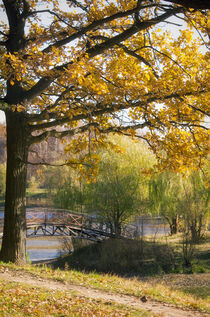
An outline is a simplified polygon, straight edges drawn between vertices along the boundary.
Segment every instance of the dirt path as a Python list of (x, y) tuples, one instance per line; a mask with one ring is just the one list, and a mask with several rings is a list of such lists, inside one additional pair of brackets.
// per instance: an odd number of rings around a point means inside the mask
[(68, 283), (64, 283), (56, 281), (49, 279), (44, 279), (31, 274), (26, 272), (13, 271), (6, 269), (0, 273), (0, 279), (3, 280), (22, 283), (37, 287), (43, 287), (49, 289), (67, 291), (75, 291), (79, 295), (80, 295), (94, 299), (100, 299), (106, 302), (116, 302), (116, 303), (134, 307), (135, 308), (143, 309), (158, 314), (162, 317), (203, 317), (210, 316), (209, 314), (206, 314), (195, 311), (179, 309), (179, 308), (166, 304), (148, 299), (144, 304), (141, 299), (134, 296), (120, 294), (116, 294), (83, 286), (76, 285)]

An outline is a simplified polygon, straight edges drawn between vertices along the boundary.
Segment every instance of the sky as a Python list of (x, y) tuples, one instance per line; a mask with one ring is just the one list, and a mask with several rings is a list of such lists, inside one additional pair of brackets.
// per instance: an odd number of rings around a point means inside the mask
[(4, 112), (0, 110), (0, 123), (6, 122), (5, 121), (5, 117)]

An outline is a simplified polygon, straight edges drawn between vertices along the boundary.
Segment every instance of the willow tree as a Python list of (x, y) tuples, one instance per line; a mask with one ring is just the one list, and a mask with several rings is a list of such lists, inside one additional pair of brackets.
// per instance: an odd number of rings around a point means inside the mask
[[(82, 171), (86, 168), (93, 171), (91, 163), (95, 161), (91, 154), (94, 148), (105, 143), (105, 137), (108, 132), (113, 131), (132, 135), (136, 129), (142, 129), (140, 136), (152, 147), (158, 158), (161, 166), (182, 169), (186, 166), (201, 166), (207, 152), (207, 130), (204, 121), (207, 111), (207, 54), (200, 47), (205, 44), (208, 28), (207, 2), (202, 1), (202, 5), (198, 5), (200, 1), (183, 1), (183, 6), (176, 1), (153, 0), (155, 1), (125, 0), (108, 1), (96, 0), (70, 0), (66, 1), (46, 0), (3, 0), (1, 5), (2, 17), (0, 33), (0, 64), (1, 78), (0, 85), (1, 97), (0, 110), (5, 111), (7, 130), (7, 166), (4, 229), (1, 253), (1, 260), (21, 263), (25, 262), (26, 223), (25, 216), (25, 195), (28, 153), (32, 145), (49, 137), (61, 138), (64, 143), (66, 136), (71, 136), (71, 142), (66, 149), (69, 154), (69, 163), (79, 167)], [(168, 31), (173, 27), (183, 24), (187, 27), (174, 39)], [(195, 27), (197, 36), (191, 27)]]
[(149, 208), (155, 215), (159, 215), (163, 217), (167, 222), (170, 228), (170, 235), (177, 234), (179, 230), (179, 222), (180, 216), (182, 216), (180, 208), (180, 202), (183, 196), (182, 185), (182, 175), (178, 175), (173, 173), (165, 172), (166, 173), (161, 173), (155, 177), (151, 178), (149, 186), (149, 198), (150, 204)]
[(148, 185), (150, 176), (147, 174), (147, 170), (151, 168), (155, 163), (154, 156), (148, 148), (143, 142), (137, 142), (122, 136), (112, 136), (108, 139), (114, 144), (118, 144), (119, 148), (118, 152), (111, 150), (105, 150), (101, 151), (100, 156), (99, 169), (96, 182), (92, 182), (89, 184), (84, 184), (84, 200), (85, 210), (90, 212), (97, 211), (97, 215), (103, 218), (104, 222), (108, 223), (112, 232), (116, 235), (120, 235), (122, 230), (126, 223), (133, 220), (135, 215), (140, 215), (144, 213), (148, 205)]

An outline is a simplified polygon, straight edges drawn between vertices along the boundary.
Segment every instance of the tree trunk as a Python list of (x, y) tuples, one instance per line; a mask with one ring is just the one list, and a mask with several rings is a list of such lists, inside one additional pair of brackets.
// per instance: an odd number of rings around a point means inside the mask
[(119, 219), (115, 219), (114, 224), (114, 232), (116, 237), (120, 237), (121, 233), (121, 222), (120, 224)]
[(170, 229), (170, 235), (173, 235), (178, 233), (179, 220), (179, 216), (177, 215), (173, 217), (164, 216), (164, 217), (167, 221), (169, 225)]
[(2, 248), (0, 254), (0, 259), (5, 262), (12, 262), (18, 264), (24, 264), (26, 260), (26, 199), (25, 195), (26, 191), (27, 162), (28, 154), (28, 144), (29, 132), (26, 121), (25, 115), (22, 113), (7, 111), (6, 113), (7, 135), (7, 160), (6, 183), (5, 208), (4, 221), (4, 227), (2, 243)]
[(178, 230), (178, 216), (176, 216), (171, 219), (170, 227), (170, 231), (171, 235), (177, 234)]

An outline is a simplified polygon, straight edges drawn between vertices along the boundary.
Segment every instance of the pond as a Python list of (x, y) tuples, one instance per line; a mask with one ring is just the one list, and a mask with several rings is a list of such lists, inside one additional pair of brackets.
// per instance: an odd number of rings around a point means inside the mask
[[(65, 252), (63, 251), (62, 250), (62, 238), (60, 237), (51, 237), (49, 238), (44, 237), (40, 238), (27, 238), (26, 244), (27, 256), (27, 261), (33, 262), (53, 259), (58, 257)], [(0, 211), (0, 238), (2, 234), (3, 229), (2, 225), (3, 223), (3, 219), (4, 215), (3, 208), (1, 208)], [(1, 244), (1, 238), (0, 239), (0, 246)]]
[[(45, 237), (41, 238), (27, 238), (26, 245), (27, 258), (27, 262), (34, 262), (47, 260), (54, 259), (65, 253), (62, 249), (62, 238), (58, 237), (57, 239), (54, 239), (54, 237), (46, 239)], [(0, 238), (0, 246), (2, 240)]]
[(166, 235), (170, 233), (170, 229), (168, 224), (160, 217), (148, 218), (149, 217), (142, 218), (144, 217), (140, 217), (135, 219), (135, 225), (137, 225), (138, 231), (138, 236), (158, 235)]
[[(33, 262), (54, 259), (58, 257), (65, 252), (62, 249), (62, 237), (58, 237), (54, 236), (55, 237), (49, 237), (27, 238), (26, 246), (27, 252), (27, 260)], [(169, 227), (165, 224), (161, 218), (137, 218), (134, 224), (137, 224), (138, 232), (138, 236), (152, 235), (169, 234)], [(1, 225), (3, 219), (4, 213), (0, 209), (0, 237), (1, 237), (3, 228)], [(1, 245), (1, 238), (0, 240)]]
[(27, 255), (27, 261), (31, 261), (32, 263), (38, 261), (48, 260), (56, 258), (65, 253), (62, 249), (62, 238), (56, 238), (56, 240), (53, 236), (52, 238), (33, 238), (27, 239), (26, 243)]

